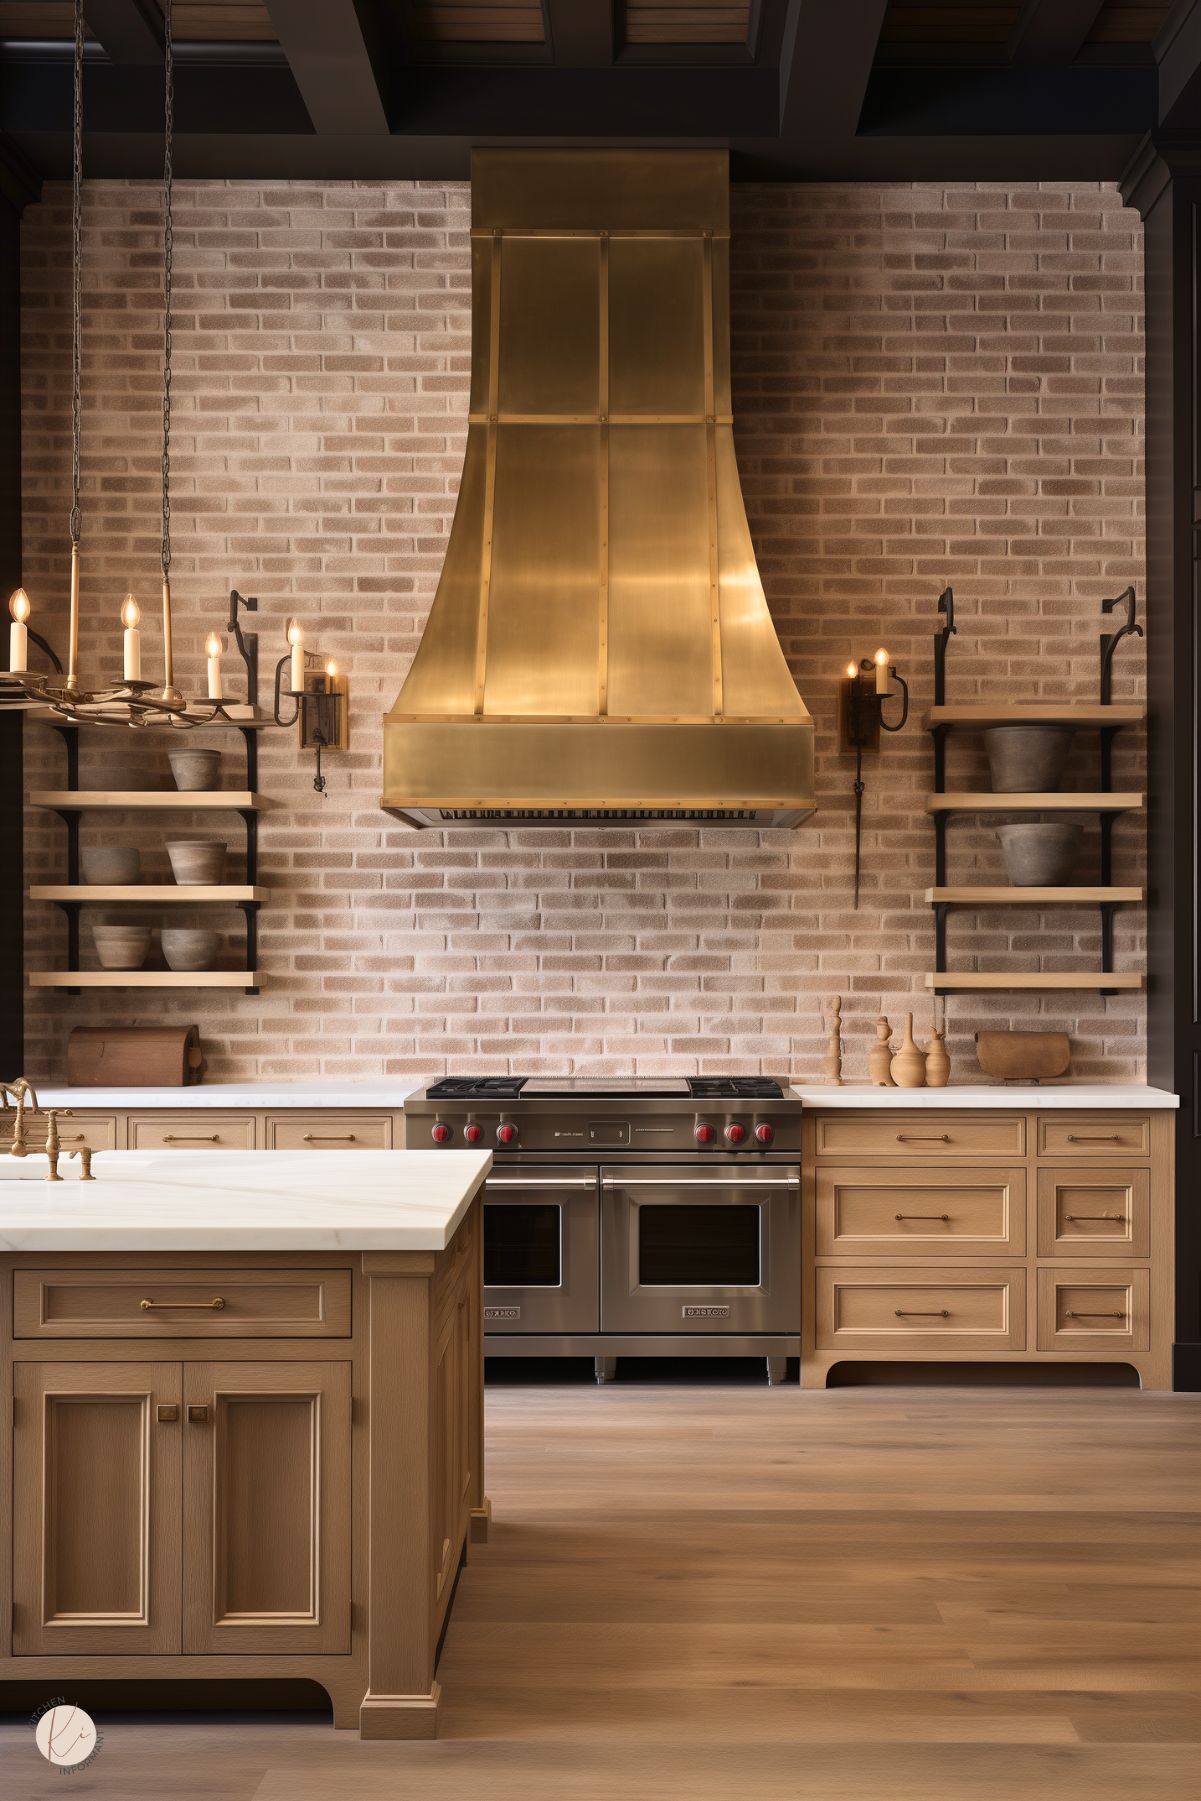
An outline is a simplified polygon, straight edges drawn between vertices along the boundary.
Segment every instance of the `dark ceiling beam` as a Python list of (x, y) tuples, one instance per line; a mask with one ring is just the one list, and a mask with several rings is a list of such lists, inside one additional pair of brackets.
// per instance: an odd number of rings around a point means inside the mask
[(856, 132), (888, 0), (790, 0), (783, 33), (779, 78), (779, 116), (781, 137), (836, 135), (850, 138)]
[(88, 31), (99, 43), (111, 61), (122, 64), (162, 64), (164, 50), (163, 19), (161, 9), (151, 0), (85, 0), (84, 15)]
[(676, 138), (711, 142), (761, 132), (766, 120), (774, 118), (777, 71), (747, 63), (734, 67), (618, 65), (612, 68), (560, 68), (549, 65), (496, 67), (428, 65), (412, 71), (398, 115), (396, 131), (418, 136), (460, 136), (517, 141), (594, 137), (603, 141)]
[(1037, 137), (1139, 135), (1153, 127), (1157, 118), (1158, 84), (1155, 68), (1079, 65), (1068, 68), (988, 68), (948, 71), (920, 68), (879, 68), (873, 72), (860, 121), (860, 132), (877, 136), (1033, 136)]
[(1164, 128), (1197, 131), (1201, 115), (1201, 0), (1183, 0), (1169, 15), (1156, 39), (1154, 46), (1159, 78), (1159, 124)]
[(1007, 48), (1009, 60), (1019, 66), (1035, 65), (1064, 67), (1073, 63), (1086, 42), (1100, 12), (1102, 0), (1027, 0), (1010, 33)]
[[(253, 142), (278, 133), (291, 137), (312, 132), (309, 116), (290, 69), (284, 63), (217, 63), (177, 61), (175, 72), (175, 104), (177, 136), (228, 133), (232, 122), (240, 139)], [(85, 161), (87, 174), (101, 173), (92, 164), (93, 141), (111, 134), (145, 134), (148, 145), (156, 145), (159, 163), (162, 156), (163, 96), (161, 68), (125, 66), (89, 59), (85, 76)], [(48, 131), (69, 134), (72, 104), (72, 72), (69, 48), (64, 56), (21, 60), (10, 55), (0, 61), (0, 133), (7, 132), (20, 144), (27, 134)]]
[(614, 61), (615, 45), (614, 0), (545, 0), (553, 62), (559, 67), (610, 67)]
[(389, 132), (390, 124), (384, 93), (386, 70), (371, 0), (267, 0), (269, 15), (316, 132), (320, 134), (361, 136)]

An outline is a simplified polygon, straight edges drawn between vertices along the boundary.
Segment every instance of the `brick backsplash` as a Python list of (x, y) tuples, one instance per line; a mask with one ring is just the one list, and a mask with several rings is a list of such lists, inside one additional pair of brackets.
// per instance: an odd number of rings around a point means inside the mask
[[(199, 1022), (213, 1080), (508, 1070), (759, 1070), (812, 1079), (822, 1067), (821, 997), (842, 992), (846, 1076), (862, 1079), (877, 1012), (931, 1018), (921, 977), (932, 966), (930, 782), (931, 642), (940, 588), (953, 582), (960, 628), (949, 653), (952, 698), (1094, 696), (1101, 598), (1143, 578), (1140, 224), (1111, 187), (1094, 185), (736, 186), (733, 193), (732, 324), (736, 433), (747, 510), (771, 612), (817, 729), (817, 817), (794, 834), (675, 829), (413, 834), (379, 811), (381, 720), (405, 673), (436, 587), (464, 447), (469, 351), (469, 196), (465, 184), (184, 182), (177, 184), (173, 531), (178, 673), (199, 686), (204, 632), (223, 623), (229, 587), (259, 595), (267, 682), (292, 611), (352, 674), (352, 742), (318, 798), (290, 733), (263, 734), (260, 786), (278, 805), (261, 826), (261, 995), (119, 991), (29, 995), (29, 1071), (59, 1074), (72, 1024)], [(147, 672), (158, 668), (159, 196), (148, 183), (92, 182), (85, 196), (83, 652), (86, 672), (117, 673), (119, 601), (128, 587), (143, 599)], [(69, 196), (53, 185), (24, 222), (24, 574), (41, 622), (63, 639), (69, 460)], [(1142, 998), (1071, 994), (951, 997), (947, 1029), (955, 1080), (973, 1075), (972, 1031), (1005, 1023), (1070, 1029), (1081, 1076), (1139, 1076), (1143, 1066)], [(912, 686), (912, 723), (866, 762), (863, 903), (851, 910), (853, 761), (836, 746), (836, 689), (841, 665), (885, 642)], [(995, 967), (1097, 967), (1095, 914), (1026, 910), (951, 917), (952, 962)], [(951, 826), (951, 879), (1002, 879), (991, 822), (966, 820)], [(105, 816), (84, 829), (142, 845), (145, 875), (166, 874), (163, 821)], [(28, 813), (28, 877), (62, 880), (62, 826)], [(66, 932), (53, 906), (29, 905), (28, 964), (60, 962)], [(104, 786), (114, 760), (150, 751), (127, 733), (89, 733), (84, 777)], [(63, 754), (51, 731), (28, 729), (30, 786), (60, 782)], [(1135, 910), (1118, 915), (1119, 966), (1140, 967), (1145, 925)], [(1141, 879), (1141, 825), (1118, 825), (1118, 880)], [(951, 748), (953, 785), (987, 784), (970, 740)], [(1117, 696), (1142, 693), (1143, 646), (1120, 650)], [(1143, 783), (1142, 734), (1127, 734), (1118, 756), (1121, 785)], [(1091, 786), (1095, 740), (1080, 741), (1075, 778)], [(230, 735), (227, 781), (237, 785), (240, 740)]]

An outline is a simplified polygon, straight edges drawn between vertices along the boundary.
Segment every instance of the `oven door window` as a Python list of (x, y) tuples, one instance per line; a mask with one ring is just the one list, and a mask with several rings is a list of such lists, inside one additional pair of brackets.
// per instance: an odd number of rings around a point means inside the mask
[(508, 1201), (501, 1203), (484, 1203), (484, 1284), (489, 1287), (559, 1287), (562, 1282), (562, 1211), (559, 1202)]
[(698, 1287), (759, 1287), (761, 1280), (761, 1209), (757, 1203), (716, 1205), (701, 1203), (641, 1203), (637, 1209), (637, 1277), (639, 1286)]

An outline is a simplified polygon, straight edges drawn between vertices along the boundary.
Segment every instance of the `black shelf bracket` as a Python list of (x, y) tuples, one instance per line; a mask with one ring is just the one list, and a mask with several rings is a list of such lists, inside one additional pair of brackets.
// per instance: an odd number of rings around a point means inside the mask
[(954, 598), (952, 588), (948, 585), (939, 597), (937, 605), (938, 611), (943, 617), (944, 623), (934, 636), (934, 705), (940, 706), (945, 704), (946, 669), (946, 655), (949, 638), (957, 633), (954, 617)]

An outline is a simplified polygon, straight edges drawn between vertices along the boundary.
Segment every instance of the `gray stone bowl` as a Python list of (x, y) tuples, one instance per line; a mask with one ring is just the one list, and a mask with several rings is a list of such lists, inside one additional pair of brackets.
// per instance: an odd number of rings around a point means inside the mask
[(214, 965), (221, 943), (221, 934), (209, 928), (177, 927), (162, 927), (160, 937), (164, 958), (170, 970), (183, 972), (208, 970)]
[(1056, 791), (1060, 787), (1066, 768), (1074, 731), (1072, 725), (1052, 724), (1005, 724), (988, 728), (983, 735), (989, 762), (992, 791), (999, 792), (1043, 793)]
[(81, 853), (81, 867), (84, 882), (92, 885), (123, 886), (137, 883), (140, 879), (140, 853), (138, 847), (105, 845), (82, 848)]
[(1077, 821), (1025, 822), (1000, 825), (997, 831), (1010, 883), (1019, 887), (1063, 886), (1071, 884), (1080, 846), (1082, 827)]
[(149, 926), (109, 925), (97, 923), (92, 925), (92, 934), (98, 960), (102, 968), (116, 970), (132, 970), (140, 968), (144, 964), (149, 949), (151, 933)]
[(168, 842), (166, 846), (176, 885), (216, 885), (223, 881), (228, 847), (223, 842), (205, 839)]
[(216, 788), (221, 756), (217, 750), (194, 747), (182, 747), (169, 751), (168, 758), (176, 789), (180, 791), (197, 791), (210, 790)]

